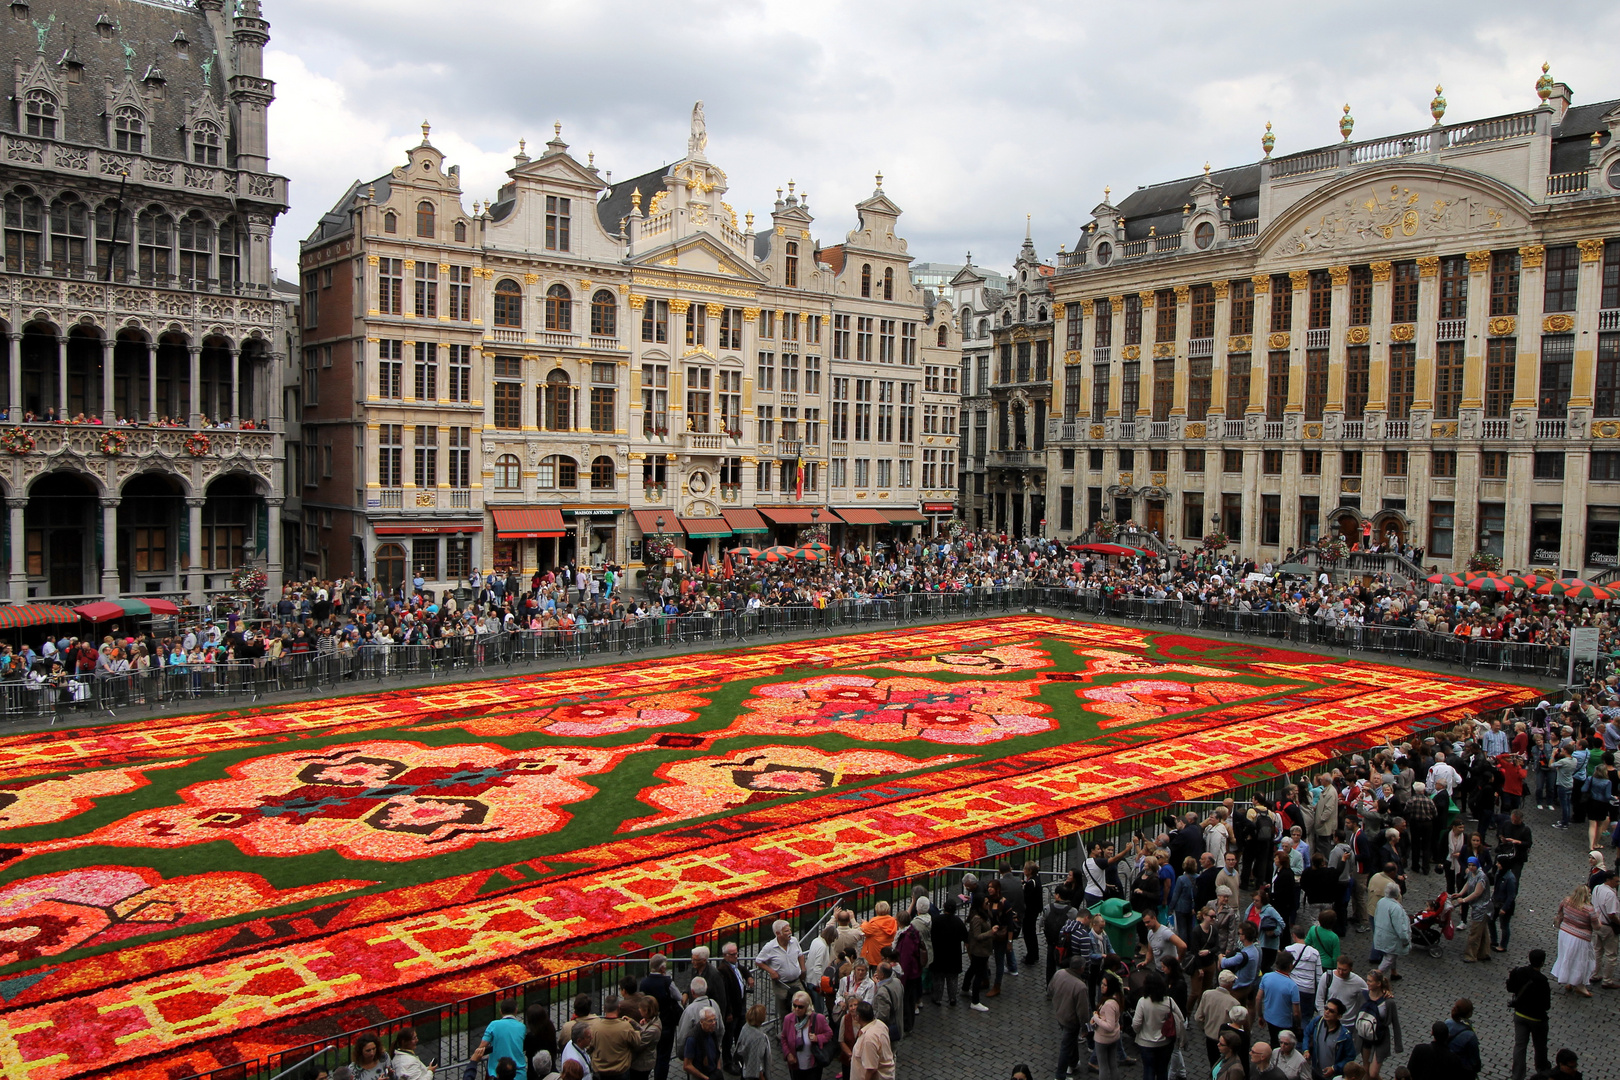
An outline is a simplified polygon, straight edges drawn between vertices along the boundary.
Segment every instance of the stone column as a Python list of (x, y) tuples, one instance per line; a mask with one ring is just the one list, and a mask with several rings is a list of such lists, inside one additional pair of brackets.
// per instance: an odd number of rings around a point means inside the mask
[(188, 348), (189, 358), (189, 381), (190, 393), (188, 427), (199, 428), (201, 420), (200, 399), (200, 360), (201, 346), (191, 344)]
[(283, 557), (283, 523), (280, 515), (285, 499), (271, 497), (266, 499), (268, 508), (267, 517), (268, 534), (267, 539), (267, 597), (279, 598), (284, 570)]
[[(1439, 295), (1438, 280), (1439, 256), (1424, 256), (1416, 259), (1419, 271), (1419, 289), (1417, 322), (1415, 328), (1416, 364), (1413, 412), (1432, 414), (1434, 407), (1434, 373), (1437, 345)], [(1413, 436), (1427, 438), (1430, 433), (1414, 431)]]
[(1569, 403), (1570, 411), (1592, 409), (1595, 384), (1595, 361), (1602, 290), (1604, 240), (1600, 238), (1578, 240), (1581, 262), (1576, 311), (1572, 319), (1571, 330), (1575, 335), (1575, 346), (1571, 395)]
[(1488, 249), (1465, 253), (1469, 266), (1468, 293), (1465, 311), (1466, 325), (1464, 384), (1461, 410), (1481, 409), (1483, 405), (1485, 357), (1489, 314), (1489, 276), (1492, 253)]
[[(1348, 320), (1348, 284), (1350, 269), (1348, 265), (1329, 267), (1331, 286), (1331, 300), (1328, 360), (1329, 381), (1324, 413), (1343, 413), (1345, 402), (1345, 361), (1346, 343), (1345, 336)], [(1325, 514), (1330, 508), (1324, 507)]]
[(1289, 354), (1289, 378), (1284, 413), (1303, 413), (1306, 377), (1304, 358), (1309, 324), (1310, 270), (1297, 270), (1290, 273), (1292, 286), (1291, 299), (1292, 303)]
[[(27, 598), (25, 509), (28, 501), (26, 496), (6, 499), (9, 514), (10, 552), (9, 599), (14, 604), (26, 602)], [(17, 336), (11, 335), (14, 342)]]
[[(1390, 303), (1392, 264), (1389, 260), (1371, 263), (1373, 285), (1371, 333), (1371, 348), (1369, 362), (1368, 411), (1387, 415), (1388, 393), (1388, 376), (1387, 353), (1390, 342)], [(1370, 486), (1364, 481), (1364, 495)], [(1364, 479), (1367, 474), (1366, 464), (1364, 460)]]
[(58, 355), (58, 375), (56, 400), (58, 419), (66, 419), (68, 403), (67, 364), (67, 341), (65, 337), (60, 336), (56, 338)]
[(1190, 337), (1190, 286), (1179, 285), (1174, 287), (1177, 318), (1173, 360), (1175, 367), (1174, 371), (1172, 400), (1169, 417), (1186, 417), (1190, 371), (1189, 341)]
[(114, 399), (114, 383), (116, 338), (104, 338), (102, 342), (101, 400), (101, 413), (104, 427), (113, 424), (116, 419), (116, 409)]
[[(1138, 403), (1135, 417), (1121, 417), (1125, 421), (1140, 420), (1144, 425), (1151, 420), (1154, 358), (1156, 343), (1156, 293), (1152, 290), (1142, 290), (1139, 294), (1141, 304), (1142, 342), (1138, 365)], [(1136, 432), (1137, 440), (1145, 440), (1148, 432), (1139, 427)]]
[(1516, 336), (1517, 357), (1513, 408), (1530, 410), (1530, 436), (1534, 435), (1534, 421), (1537, 417), (1539, 381), (1539, 364), (1544, 296), (1543, 271), (1545, 248), (1540, 244), (1520, 247), (1521, 269)]
[(104, 497), (100, 500), (103, 517), (100, 588), (103, 598), (116, 597), (120, 591), (118, 571), (116, 562), (117, 542), (117, 509), (121, 500), (116, 497)]
[(156, 424), (157, 420), (157, 345), (155, 341), (150, 341), (146, 344), (147, 356), (148, 382), (148, 419), (150, 424)]
[[(1271, 281), (1269, 275), (1257, 274), (1252, 277), (1254, 296), (1253, 331), (1249, 353), (1250, 373), (1249, 401), (1242, 403), (1242, 414), (1264, 413), (1266, 381), (1266, 348), (1270, 333), (1272, 296), (1270, 291)], [(1251, 516), (1246, 509), (1244, 514), (1246, 530), (1248, 520)], [(1253, 550), (1251, 545), (1242, 550)]]
[[(1217, 280), (1212, 283), (1215, 295), (1214, 336), (1211, 370), (1211, 383), (1209, 415), (1206, 419), (1227, 415), (1227, 355), (1229, 350), (1231, 321), (1230, 280)], [(1210, 512), (1206, 506), (1206, 514)]]
[(231, 399), (230, 420), (233, 428), (240, 428), (240, 413), (239, 409), (240, 389), (240, 367), (241, 357), (239, 348), (234, 347), (229, 350), (231, 375)]
[(8, 376), (10, 419), (14, 422), (20, 421), (23, 413), (20, 345), (22, 334), (13, 332), (7, 334), (8, 344), (9, 371)]
[(189, 518), (188, 557), (189, 570), (187, 580), (187, 590), (191, 603), (200, 606), (204, 600), (204, 574), (202, 566), (201, 534), (202, 530), (202, 511), (206, 502), (206, 498), (186, 498)]

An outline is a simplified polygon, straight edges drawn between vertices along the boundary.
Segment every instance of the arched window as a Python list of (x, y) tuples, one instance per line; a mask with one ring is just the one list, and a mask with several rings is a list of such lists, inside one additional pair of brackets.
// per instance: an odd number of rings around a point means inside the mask
[(789, 240), (786, 245), (786, 251), (784, 265), (784, 286), (789, 287), (798, 287), (798, 242)]
[(860, 296), (869, 298), (871, 296), (872, 270), (870, 264), (864, 264), (861, 271), (860, 288)]
[(594, 292), (591, 303), (591, 335), (601, 337), (616, 337), (616, 302), (612, 291), (603, 289)]
[(71, 195), (60, 198), (52, 204), (50, 217), (51, 233), (51, 263), (56, 273), (82, 271), (86, 265), (86, 247), (88, 235), (88, 208)]
[(397, 232), (397, 216), (393, 211), (389, 211), (384, 214), (383, 223), (385, 233), (393, 234)]
[(570, 456), (554, 455), (543, 459), (537, 467), (537, 487), (542, 490), (572, 490), (578, 487), (577, 464)]
[(390, 595), (396, 595), (403, 588), (406, 577), (405, 555), (403, 546), (396, 543), (388, 543), (379, 546), (376, 552), (376, 586)]
[(178, 223), (179, 275), (182, 281), (207, 281), (211, 275), (212, 265), (212, 252), (215, 228), (200, 212), (193, 212)]
[(433, 205), (427, 201), (421, 201), (418, 206), (416, 212), (416, 236), (426, 238), (433, 238), (435, 234), (435, 211)]
[(615, 486), (615, 466), (612, 458), (605, 456), (598, 456), (591, 463), (591, 489), (596, 490), (612, 490)]
[(495, 286), (493, 320), (494, 326), (519, 328), (523, 326), (522, 318), (522, 289), (513, 279), (503, 279)]
[(138, 272), (143, 280), (166, 281), (173, 273), (174, 220), (158, 207), (152, 207), (139, 215), (137, 231)]
[(983, 337), (989, 335), (989, 320), (981, 318), (978, 325), (978, 336)]
[(546, 383), (540, 390), (542, 396), (541, 409), (545, 429), (551, 431), (567, 431), (573, 429), (571, 424), (573, 388), (566, 372), (560, 369), (554, 369), (547, 376)]
[(454, 239), (458, 242), (465, 242), (467, 238), (467, 227), (465, 221), (456, 221), (454, 228)]
[(1047, 308), (1043, 305), (1038, 308), (1037, 317), (1038, 321), (1046, 321), (1048, 315)]
[(1021, 323), (1028, 320), (1028, 297), (1022, 294), (1019, 299), (1018, 314), (1018, 318)]
[(521, 483), (521, 469), (518, 456), (509, 454), (503, 454), (496, 459), (494, 477), (496, 490), (519, 490)]
[(937, 330), (937, 347), (946, 347), (948, 342), (948, 328), (944, 325), (940, 325)]
[(217, 166), (219, 162), (221, 139), (219, 128), (210, 121), (199, 121), (192, 128), (192, 159), (194, 163), (212, 166)]
[(1010, 309), (1004, 309), (1002, 316), (1002, 322), (1003, 326), (1007, 326), (1011, 324), (1012, 318), (1012, 313)]
[(883, 295), (883, 299), (888, 300), (894, 300), (894, 272), (892, 267), (884, 269)]
[(44, 89), (36, 88), (28, 91), (26, 95), (26, 131), (28, 136), (51, 139), (56, 137), (57, 112), (57, 102), (54, 95)]
[(115, 149), (122, 152), (141, 153), (144, 148), (144, 117), (140, 111), (131, 106), (121, 106), (115, 111), (114, 122)]
[(568, 289), (559, 283), (548, 288), (545, 303), (545, 329), (549, 331), (564, 332), (571, 332), (571, 298)]

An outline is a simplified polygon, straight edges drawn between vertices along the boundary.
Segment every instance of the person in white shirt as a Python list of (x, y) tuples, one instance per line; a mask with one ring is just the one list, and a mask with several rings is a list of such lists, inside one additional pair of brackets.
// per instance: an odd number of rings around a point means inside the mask
[(1292, 929), (1293, 942), (1285, 950), (1295, 961), (1289, 973), (1299, 990), (1301, 1011), (1300, 1022), (1302, 1027), (1310, 1019), (1315, 1007), (1315, 999), (1322, 972), (1321, 956), (1318, 950), (1304, 941), (1306, 930), (1297, 924)]
[(1430, 768), (1427, 775), (1427, 784), (1437, 797), (1442, 793), (1449, 795), (1455, 785), (1460, 784), (1462, 778), (1453, 767), (1446, 762), (1445, 752), (1436, 752), (1434, 764)]
[(756, 969), (763, 971), (770, 980), (777, 1002), (779, 1016), (789, 1015), (792, 994), (806, 988), (804, 981), (804, 954), (796, 937), (792, 935), (791, 924), (785, 920), (777, 920), (773, 925), (774, 939), (759, 950), (754, 961)]
[(1617, 938), (1620, 934), (1620, 893), (1616, 893), (1617, 871), (1610, 869), (1605, 871), (1604, 879), (1592, 892), (1592, 905), (1595, 922), (1592, 940), (1597, 959), (1596, 973), (1601, 975), (1603, 987), (1607, 989), (1620, 988), (1620, 983), (1616, 983)]

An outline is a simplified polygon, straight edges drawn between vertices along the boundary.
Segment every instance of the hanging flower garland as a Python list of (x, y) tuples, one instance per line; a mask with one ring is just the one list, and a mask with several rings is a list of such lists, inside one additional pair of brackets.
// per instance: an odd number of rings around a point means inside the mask
[(1478, 550), (1469, 556), (1467, 562), (1468, 570), (1476, 572), (1494, 572), (1501, 569), (1502, 561), (1500, 557), (1488, 551)]
[(115, 430), (103, 433), (98, 440), (98, 446), (101, 453), (108, 456), (120, 456), (128, 450), (128, 436), (124, 432)]
[(32, 435), (21, 426), (10, 429), (0, 436), (0, 444), (11, 454), (20, 456), (32, 452), (36, 449), (36, 441)]
[(245, 597), (251, 597), (263, 592), (268, 585), (268, 577), (264, 571), (252, 566), (244, 566), (237, 569), (230, 578), (230, 587), (233, 593)]
[(1110, 520), (1104, 519), (1096, 522), (1093, 528), (1096, 536), (1103, 541), (1112, 540), (1119, 530), (1117, 526)]
[(1337, 561), (1348, 557), (1350, 551), (1348, 543), (1340, 537), (1322, 537), (1317, 542), (1316, 547), (1321, 557), (1326, 560)]
[(195, 457), (207, 456), (211, 449), (211, 443), (207, 435), (199, 431), (188, 436), (184, 443), (184, 447), (189, 454)]
[(1209, 551), (1217, 551), (1222, 550), (1229, 546), (1229, 538), (1223, 531), (1214, 531), (1205, 535), (1202, 539), (1202, 546)]

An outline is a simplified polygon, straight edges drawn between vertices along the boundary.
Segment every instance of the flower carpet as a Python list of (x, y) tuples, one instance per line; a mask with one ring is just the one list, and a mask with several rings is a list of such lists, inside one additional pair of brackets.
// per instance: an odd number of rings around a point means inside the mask
[(721, 925), (814, 899), (829, 880), (904, 876), (1071, 834), (1148, 805), (1203, 795), (1525, 698), (1526, 688), (1144, 629), (1011, 615), (1005, 618), (629, 662), (564, 672), (0, 738), (0, 1076), (36, 1080), (106, 1073), (172, 1079), (280, 1050), (409, 1009), (491, 991), (616, 948), (655, 927)]

